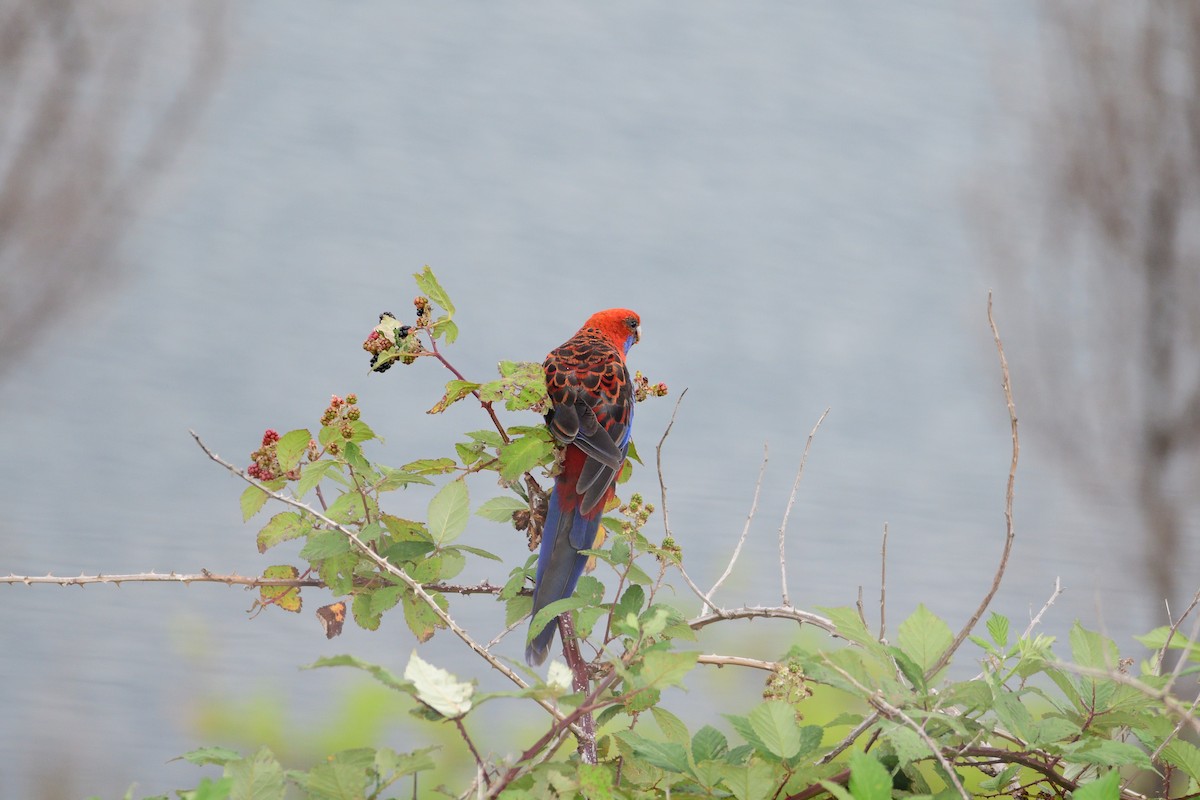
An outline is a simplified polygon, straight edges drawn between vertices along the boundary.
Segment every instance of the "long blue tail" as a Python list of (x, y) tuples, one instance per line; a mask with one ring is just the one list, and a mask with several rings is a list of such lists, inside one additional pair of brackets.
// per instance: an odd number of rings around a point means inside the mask
[[(550, 496), (540, 549), (533, 600), (533, 614), (555, 601), (572, 595), (588, 557), (578, 551), (590, 549), (595, 541), (601, 518), (601, 509), (594, 510), (589, 520), (580, 513), (578, 502), (571, 513), (563, 516), (559, 502), (559, 487), (555, 486)], [(526, 647), (525, 657), (530, 666), (540, 665), (547, 657), (557, 626), (555, 619), (545, 626)]]

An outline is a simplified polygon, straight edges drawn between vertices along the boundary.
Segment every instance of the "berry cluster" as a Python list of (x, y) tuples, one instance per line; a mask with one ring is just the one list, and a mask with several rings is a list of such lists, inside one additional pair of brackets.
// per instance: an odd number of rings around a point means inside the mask
[(649, 379), (644, 376), (641, 371), (637, 371), (633, 379), (635, 399), (638, 403), (644, 401), (647, 397), (652, 396), (660, 397), (668, 394), (668, 386), (663, 382), (651, 385)]
[[(778, 665), (766, 682), (762, 696), (764, 700), (779, 699), (794, 706), (814, 693), (807, 685), (806, 679), (800, 665), (792, 659)], [(798, 720), (803, 718), (797, 710), (796, 715)]]
[(622, 521), (623, 531), (628, 534), (640, 529), (644, 526), (655, 509), (653, 503), (646, 503), (640, 494), (634, 493), (630, 498), (628, 502), (619, 506), (618, 511), (628, 519)]
[[(354, 427), (352, 423), (360, 418), (361, 413), (357, 405), (357, 398), (355, 394), (348, 394), (344, 399), (336, 395), (332, 396), (329, 405), (323, 413), (320, 419), (322, 426), (337, 428), (342, 438), (347, 441), (351, 440), (354, 434)], [(338, 442), (332, 441), (327, 444), (327, 450), (334, 455), (341, 451)], [(310, 442), (310, 451), (316, 443)]]
[[(410, 335), (415, 327), (401, 324), (397, 318), (389, 312), (384, 312), (379, 315), (380, 324), (375, 327), (363, 343), (362, 348), (371, 354), (370, 369), (376, 372), (383, 372), (390, 368), (395, 361), (399, 360), (406, 365), (410, 365), (425, 351), (418, 338)], [(417, 314), (416, 329), (427, 326), (430, 320), (431, 306), (427, 298), (418, 297), (414, 299)], [(399, 353), (387, 353), (394, 349)]]
[(276, 445), (279, 440), (280, 436), (274, 429), (267, 429), (264, 434), (260, 448), (251, 454), (252, 463), (247, 470), (247, 474), (252, 477), (265, 482), (274, 480), (282, 474), (276, 451)]

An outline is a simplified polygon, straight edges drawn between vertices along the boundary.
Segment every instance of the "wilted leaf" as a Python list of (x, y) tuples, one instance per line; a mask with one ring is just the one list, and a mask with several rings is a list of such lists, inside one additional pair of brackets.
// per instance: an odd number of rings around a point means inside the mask
[[(299, 587), (279, 586), (261, 586), (260, 591), (261, 602), (265, 605), (272, 604), (286, 611), (297, 612), (301, 611), (302, 601)], [(265, 579), (296, 579), (299, 573), (294, 566), (286, 565), (277, 565), (266, 568), (261, 577)]]
[(448, 718), (455, 718), (466, 714), (472, 707), (471, 698), (474, 692), (473, 684), (458, 681), (456, 677), (447, 671), (432, 665), (420, 658), (414, 650), (403, 676), (414, 684), (418, 699)]

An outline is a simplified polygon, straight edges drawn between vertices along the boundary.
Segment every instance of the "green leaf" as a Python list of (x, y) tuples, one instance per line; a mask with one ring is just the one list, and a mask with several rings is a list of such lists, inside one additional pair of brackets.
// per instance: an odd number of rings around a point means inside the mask
[(339, 752), (328, 763), (315, 765), (300, 781), (312, 800), (361, 800), (364, 796), (371, 777), (370, 773), (375, 761), (375, 750), (368, 748)]
[(1120, 772), (1114, 768), (1097, 780), (1079, 787), (1072, 795), (1072, 800), (1120, 800)]
[(256, 486), (252, 485), (246, 488), (243, 492), (240, 499), (240, 505), (244, 521), (248, 520), (256, 514), (265, 504), (270, 497), (266, 492)]
[(428, 541), (397, 541), (385, 549), (383, 553), (388, 560), (398, 564), (419, 561), (435, 550), (435, 546)]
[(637, 685), (661, 688), (680, 683), (685, 675), (695, 666), (699, 653), (694, 651), (675, 652), (656, 650), (645, 654), (641, 668), (637, 674)]
[(518, 595), (511, 598), (506, 601), (505, 615), (505, 626), (507, 627), (512, 625), (530, 614), (532, 610), (532, 597), (528, 595)]
[(426, 264), (421, 272), (413, 274), (416, 282), (422, 293), (430, 300), (445, 311), (452, 317), (455, 313), (455, 309), (447, 294), (435, 277), (430, 267)]
[(954, 636), (947, 624), (928, 609), (924, 604), (920, 604), (914, 613), (907, 618), (899, 627), (897, 645), (926, 673), (952, 643)]
[(856, 800), (892, 800), (892, 779), (887, 769), (868, 753), (856, 752), (850, 756), (850, 768), (849, 791)]
[(600, 764), (579, 764), (578, 769), (579, 787), (582, 795), (590, 800), (613, 800), (613, 785), (614, 777), (611, 769), (608, 765)]
[(440, 458), (438, 459), (420, 459), (406, 464), (401, 467), (403, 471), (417, 475), (444, 474), (454, 470), (456, 465), (453, 459), (447, 458)]
[(450, 405), (478, 390), (481, 384), (463, 380), (454, 379), (447, 383), (444, 396), (430, 409), (425, 413), (432, 414), (438, 414), (444, 412)]
[(747, 718), (752, 729), (769, 753), (781, 759), (792, 758), (800, 752), (801, 742), (800, 728), (795, 718), (795, 712), (790, 705), (780, 700), (771, 700), (761, 704), (751, 711)]
[(526, 511), (530, 508), (528, 502), (509, 496), (499, 496), (488, 500), (475, 511), (477, 515), (496, 522), (507, 523), (512, 522), (512, 515), (518, 511)]
[(351, 606), (351, 610), (356, 623), (362, 628), (368, 630), (378, 630), (381, 620), (381, 613), (375, 610), (371, 593), (362, 593), (354, 596)]
[(321, 658), (302, 669), (311, 669), (328, 667), (347, 666), (367, 672), (372, 675), (375, 679), (388, 688), (396, 690), (415, 697), (415, 686), (411, 681), (402, 679), (384, 667), (347, 655), (337, 656)]
[(460, 551), (499, 562), (504, 561), (500, 557), (490, 552), (477, 547), (459, 544), (455, 546), (454, 550)]
[(704, 725), (695, 735), (692, 740), (692, 753), (694, 761), (698, 763), (703, 761), (719, 759), (728, 751), (728, 741), (724, 734), (712, 726)]
[(470, 515), (468, 489), (464, 481), (454, 480), (444, 486), (429, 503), (428, 514), (428, 524), (431, 537), (437, 545), (442, 546), (456, 539), (466, 529)]
[(283, 769), (271, 752), (264, 746), (252, 757), (228, 763), (225, 768), (226, 777), (232, 778), (234, 783), (230, 796), (234, 800), (284, 800), (285, 784)]
[(264, 553), (269, 549), (282, 542), (307, 535), (312, 529), (311, 525), (297, 512), (286, 511), (275, 514), (259, 532), (257, 538), (257, 546), (260, 553)]
[(737, 800), (765, 800), (774, 796), (778, 787), (774, 769), (768, 764), (757, 760), (746, 764), (728, 764), (720, 766), (720, 773), (725, 786)]
[(351, 547), (349, 540), (342, 533), (335, 531), (317, 531), (309, 536), (306, 544), (300, 553), (300, 557), (312, 562), (348, 553)]
[(326, 511), (325, 516), (338, 523), (344, 524), (355, 523), (363, 520), (366, 516), (368, 509), (363, 496), (356, 492), (345, 492), (336, 498)]
[(276, 444), (276, 453), (281, 469), (285, 472), (295, 469), (299, 464), (302, 457), (308, 448), (308, 444), (315, 437), (306, 429), (297, 429), (284, 434)]
[(435, 337), (441, 335), (445, 337), (445, 341), (449, 344), (454, 343), (458, 337), (459, 331), (457, 324), (448, 318), (441, 318), (434, 323), (431, 327), (431, 331)]
[(1148, 757), (1140, 747), (1114, 740), (1090, 738), (1073, 744), (1064, 745), (1060, 748), (1071, 762), (1110, 766), (1121, 766), (1134, 765), (1147, 769), (1153, 769)]
[(1118, 663), (1118, 649), (1113, 641), (1094, 632), (1085, 629), (1076, 622), (1072, 627), (1069, 635), (1072, 657), (1076, 664), (1098, 670), (1108, 670), (1115, 669)]
[(415, 687), (418, 700), (451, 719), (465, 715), (472, 707), (473, 684), (459, 681), (454, 675), (421, 659), (414, 650), (406, 667), (404, 676), (406, 680), (411, 681)]
[(1175, 738), (1164, 747), (1160, 759), (1186, 773), (1192, 779), (1200, 783), (1200, 749), (1188, 742)]
[(1010, 624), (1008, 618), (993, 611), (986, 623), (989, 632), (994, 642), (1001, 647), (1007, 647)]
[[(301, 609), (302, 601), (299, 587), (275, 586), (260, 586), (260, 597), (263, 604), (273, 604), (283, 610), (298, 613)], [(297, 569), (290, 565), (277, 565), (266, 568), (261, 577), (265, 579), (296, 579), (299, 574)]]
[(195, 765), (201, 766), (210, 764), (223, 765), (232, 761), (240, 760), (243, 756), (237, 751), (228, 748), (216, 746), (197, 748), (179, 757)]
[(901, 767), (930, 757), (930, 750), (921, 737), (912, 729), (904, 725), (884, 721), (881, 725), (884, 739), (889, 743)]
[(636, 755), (653, 766), (674, 773), (686, 774), (690, 773), (690, 766), (685, 748), (681, 744), (674, 742), (659, 742), (647, 739), (630, 731), (621, 731), (615, 736), (630, 746)]
[(449, 580), (460, 574), (465, 567), (466, 563), (466, 559), (464, 555), (455, 548), (449, 548), (442, 551), (441, 556), (442, 563), (436, 580)]
[(633, 614), (635, 617), (641, 613), (643, 605), (645, 601), (645, 593), (641, 586), (634, 584), (628, 587), (613, 611), (614, 618), (624, 619), (628, 614)]
[(329, 470), (340, 466), (337, 461), (327, 460), (322, 460), (304, 465), (301, 470), (301, 476), (294, 490), (297, 498), (302, 498), (312, 489), (316, 486)]
[(575, 595), (555, 601), (540, 609), (531, 621), (529, 630), (527, 634), (527, 643), (531, 641), (544, 627), (561, 614), (584, 606), (589, 604), (588, 599), (575, 594)]
[(661, 731), (668, 741), (686, 745), (689, 741), (689, 735), (686, 725), (675, 715), (662, 707), (656, 706), (650, 710)]
[(553, 446), (547, 438), (535, 435), (528, 435), (513, 440), (500, 451), (500, 476), (509, 481), (517, 480), (523, 473), (533, 469), (550, 457), (553, 451)]
[[(437, 628), (444, 624), (426, 602), (409, 593), (404, 595), (402, 602), (402, 606), (406, 622), (411, 630), (420, 642), (425, 642), (433, 636)], [(434, 595), (435, 600), (442, 609), (446, 609), (446, 601), (439, 595)]]
[(383, 477), (376, 487), (380, 492), (389, 491), (405, 487), (410, 484), (434, 485), (432, 481), (422, 475), (417, 474), (401, 469), (396, 469), (377, 465), (377, 469)]
[(1016, 695), (1002, 687), (995, 687), (993, 691), (993, 706), (1000, 721), (1010, 731), (1025, 740), (1032, 740), (1035, 734), (1033, 721), (1031, 715)]
[(836, 627), (838, 635), (848, 640), (862, 645), (874, 654), (885, 652), (880, 642), (876, 638), (866, 627), (858, 613), (855, 609), (847, 607), (818, 607), (818, 611), (829, 617)]
[(396, 778), (422, 771), (435, 769), (436, 765), (430, 754), (441, 747), (436, 745), (407, 753), (397, 753), (387, 748), (379, 748), (375, 755), (375, 767), (380, 776), (385, 780), (391, 777)]

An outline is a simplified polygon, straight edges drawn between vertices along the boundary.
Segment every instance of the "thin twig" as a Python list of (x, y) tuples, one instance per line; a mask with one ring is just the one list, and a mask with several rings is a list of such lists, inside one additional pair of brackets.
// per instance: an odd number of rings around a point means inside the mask
[(713, 595), (730, 574), (739, 556), (756, 512), (769, 455), (768, 445), (764, 442), (764, 450), (763, 459), (756, 484), (751, 506), (742, 532), (723, 573), (704, 596), (704, 603), (700, 611), (701, 615), (708, 609), (714, 609), (717, 607), (710, 602)]
[(686, 387), (677, 399), (669, 421), (656, 448), (656, 464), (661, 496), (661, 509), (665, 538), (672, 538), (669, 522), (667, 495), (667, 491), (662, 468), (662, 450), (666, 440), (672, 430), (680, 405), (688, 390)]
[(970, 634), (988, 608), (998, 590), (1007, 566), (1015, 537), (1013, 518), (1013, 502), (1015, 478), (1019, 455), (1018, 423), (1012, 394), (1009, 369), (1002, 343), (992, 312), (992, 293), (988, 292), (987, 315), (998, 353), (1002, 376), (1002, 385), (1010, 420), (1012, 448), (1005, 500), (1006, 537), (1001, 556), (990, 588), (972, 616), (964, 625), (947, 649), (926, 672), (927, 678), (935, 675), (948, 664), (954, 654)]
[(881, 642), (885, 641), (886, 633), (886, 607), (887, 549), (889, 528), (887, 522), (884, 522), (883, 529), (881, 551), (881, 573), (880, 596), (880, 616), (879, 633), (878, 638)]
[(481, 775), (485, 785), (490, 786), (490, 780), (488, 774), (488, 769), (486, 764), (481, 757), (475, 746), (464, 725), (461, 717), (454, 717), (453, 721), (456, 725), (463, 739), (466, 743), (472, 756), (474, 757), (479, 775)]
[[(1185, 618), (1200, 604), (1200, 591), (1198, 589), (1191, 602), (1180, 617), (1172, 625), (1163, 646), (1157, 655), (1156, 664), (1160, 672), (1165, 662), (1166, 655), (1172, 639)], [(1168, 609), (1168, 619), (1170, 618)]]
[(1061, 584), (1061, 578), (1056, 576), (1054, 589), (1051, 595), (1039, 611), (1030, 621), (1028, 626), (1022, 634), (1021, 638), (1027, 638), (1041, 621), (1047, 610), (1052, 606), (1063, 591)]
[[(496, 670), (522, 689), (528, 688), (528, 684), (508, 666), (499, 660), (471, 637), (469, 633), (444, 611), (419, 582), (372, 550), (350, 529), (294, 498), (270, 489), (212, 451), (194, 431), (189, 431), (197, 443), (209, 458), (250, 484), (257, 487), (278, 501), (311, 514), (331, 530), (335, 530), (345, 536), (362, 555), (384, 571), (402, 581), (421, 601), (425, 603), (444, 625)], [(565, 717), (553, 704), (542, 698), (534, 698), (536, 702), (561, 722)], [(578, 734), (582, 732), (572, 722), (572, 728)]]
[(799, 486), (803, 475), (805, 465), (812, 442), (818, 429), (830, 411), (830, 408), (826, 408), (817, 421), (810, 432), (807, 439), (779, 531), (779, 551), (781, 563), (780, 570), (782, 597), (782, 603), (785, 607), (791, 605), (788, 593), (786, 571), (786, 551), (785, 547), (787, 523), (794, 505)]

